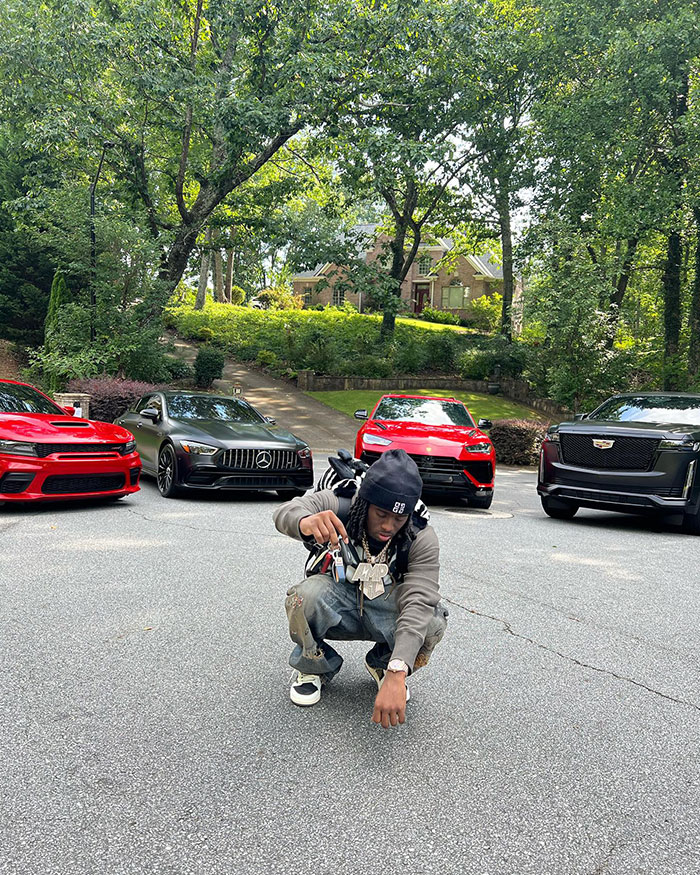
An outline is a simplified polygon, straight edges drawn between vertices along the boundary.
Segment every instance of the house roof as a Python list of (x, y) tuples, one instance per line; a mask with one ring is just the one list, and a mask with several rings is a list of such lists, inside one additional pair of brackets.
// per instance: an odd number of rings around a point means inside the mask
[[(483, 255), (465, 255), (480, 275), (488, 279), (498, 280), (503, 279), (502, 268), (490, 252)], [(423, 241), (419, 246), (419, 251), (439, 248), (446, 252), (452, 249), (454, 245), (453, 240), (449, 238), (437, 238), (435, 242)], [(311, 270), (301, 272), (293, 276), (292, 280), (299, 280), (316, 278), (322, 276), (329, 265), (328, 263), (319, 263)], [(350, 233), (370, 237), (374, 236), (378, 227), (378, 223), (362, 223), (353, 226)], [(358, 247), (357, 255), (367, 254), (369, 250)]]

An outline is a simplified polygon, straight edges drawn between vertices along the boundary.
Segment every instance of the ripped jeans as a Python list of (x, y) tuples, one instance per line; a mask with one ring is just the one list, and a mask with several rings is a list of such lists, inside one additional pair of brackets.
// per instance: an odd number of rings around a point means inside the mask
[[(389, 593), (372, 600), (364, 599), (362, 616), (359, 609), (357, 586), (350, 583), (338, 583), (328, 574), (315, 574), (289, 589), (285, 604), (289, 625), (290, 636), (296, 645), (289, 659), (291, 667), (305, 674), (322, 675), (327, 682), (340, 670), (344, 659), (325, 640), (362, 640), (376, 642), (366, 655), (366, 662), (375, 669), (386, 669), (393, 650), (397, 616), (394, 587)], [(435, 609), (434, 616), (428, 626), (424, 642), (411, 669), (415, 670), (427, 664), (433, 649), (443, 637), (447, 623), (448, 610), (441, 601)]]

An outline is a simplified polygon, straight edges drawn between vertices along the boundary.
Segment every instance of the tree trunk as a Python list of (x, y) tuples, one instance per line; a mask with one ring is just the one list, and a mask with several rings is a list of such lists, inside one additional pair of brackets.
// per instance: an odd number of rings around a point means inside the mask
[(223, 302), (223, 272), (222, 255), (221, 251), (218, 247), (215, 248), (213, 253), (214, 269), (214, 295), (217, 302)]
[(638, 243), (638, 238), (632, 238), (627, 241), (625, 254), (619, 272), (616, 276), (613, 293), (609, 303), (607, 319), (608, 323), (608, 331), (605, 343), (608, 350), (613, 347), (622, 304), (631, 276), (631, 270)]
[(514, 280), (513, 275), (513, 255), (511, 221), (508, 193), (509, 189), (509, 182), (506, 178), (504, 181), (499, 180), (499, 193), (497, 199), (497, 206), (501, 237), (503, 262), (502, 266), (503, 278), (503, 296), (500, 333), (510, 341), (512, 340), (512, 311)]
[[(391, 292), (399, 300), (401, 296), (401, 286), (404, 276), (403, 272), (405, 256), (404, 248), (406, 233), (406, 225), (397, 224), (395, 234), (390, 243), (392, 258), (389, 274), (393, 281)], [(381, 329), (381, 335), (384, 339), (393, 335), (395, 327), (396, 310), (391, 301), (383, 309), (383, 317)]]
[(664, 318), (664, 390), (677, 390), (679, 379), (679, 363), (678, 359), (681, 321), (680, 300), (682, 245), (680, 233), (674, 230), (669, 235), (667, 247), (667, 254), (663, 277)]
[(693, 213), (695, 224), (696, 235), (694, 261), (694, 278), (691, 298), (689, 318), (689, 335), (688, 368), (690, 374), (695, 377), (700, 371), (700, 206), (693, 208)]
[(205, 240), (204, 247), (202, 252), (200, 274), (197, 294), (194, 307), (195, 311), (203, 309), (205, 303), (210, 269), (210, 264), (211, 252), (210, 248), (211, 238), (211, 229), (207, 229), (205, 236)]
[(234, 259), (234, 250), (233, 246), (234, 242), (234, 229), (230, 228), (229, 238), (231, 247), (226, 250), (226, 268), (224, 288), (224, 298), (227, 303), (232, 303), (232, 289), (233, 281)]

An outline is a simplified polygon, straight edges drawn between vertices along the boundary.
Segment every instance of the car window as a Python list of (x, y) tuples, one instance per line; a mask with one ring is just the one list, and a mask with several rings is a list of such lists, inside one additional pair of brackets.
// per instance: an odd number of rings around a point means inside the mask
[(170, 417), (177, 419), (190, 420), (217, 420), (231, 422), (265, 422), (264, 418), (252, 407), (246, 402), (240, 399), (210, 396), (184, 395), (168, 396), (167, 404)]
[(622, 398), (614, 398), (605, 402), (588, 416), (589, 420), (620, 422), (628, 421), (633, 422), (664, 423), (691, 425), (700, 425), (700, 397), (684, 398), (669, 396), (645, 396), (641, 395)]
[(435, 399), (405, 398), (385, 398), (380, 403), (373, 417), (376, 420), (410, 421), (432, 425), (453, 425), (471, 427), (476, 425), (464, 405), (459, 402)]
[(0, 383), (0, 413), (37, 413), (55, 415), (59, 414), (66, 415), (65, 411), (33, 388), (25, 385), (17, 385), (5, 383)]

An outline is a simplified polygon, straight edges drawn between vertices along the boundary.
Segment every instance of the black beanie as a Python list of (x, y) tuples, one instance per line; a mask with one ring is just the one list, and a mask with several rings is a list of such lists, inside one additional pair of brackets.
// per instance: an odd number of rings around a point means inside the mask
[(377, 507), (399, 514), (409, 514), (413, 512), (422, 492), (422, 482), (417, 465), (404, 449), (392, 449), (384, 452), (365, 474), (359, 489), (359, 496)]

